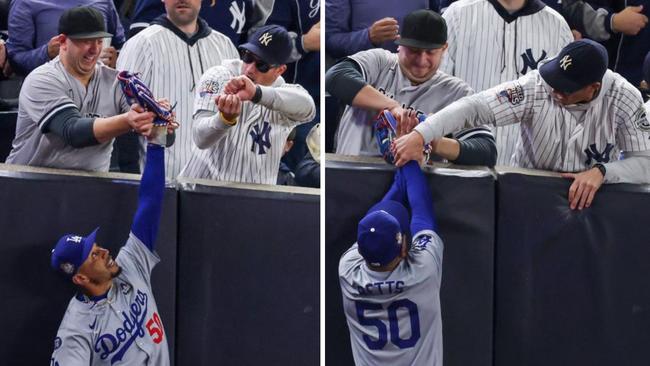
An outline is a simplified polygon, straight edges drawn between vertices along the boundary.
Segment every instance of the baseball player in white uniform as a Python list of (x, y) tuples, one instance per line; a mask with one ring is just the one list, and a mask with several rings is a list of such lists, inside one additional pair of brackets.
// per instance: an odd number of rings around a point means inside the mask
[[(175, 106), (176, 119), (180, 124), (174, 146), (166, 150), (166, 172), (168, 178), (174, 179), (189, 160), (192, 153), (192, 110), (201, 75), (212, 66), (220, 65), (223, 60), (237, 58), (239, 55), (236, 48), (228, 37), (210, 28), (206, 22), (198, 16), (201, 6), (201, 0), (164, 0), (166, 13), (155, 19), (151, 25), (129, 40), (121, 50), (117, 63), (117, 69), (140, 73), (140, 77), (150, 88), (154, 96), (166, 96)], [(146, 141), (141, 139), (143, 149)]]
[[(402, 23), (398, 52), (394, 53), (381, 49), (362, 51), (341, 61), (327, 72), (326, 85), (328, 92), (347, 104), (337, 131), (336, 153), (346, 155), (379, 156), (380, 151), (375, 140), (372, 122), (379, 110), (388, 109), (401, 122), (407, 114), (418, 116), (436, 112), (456, 100), (473, 93), (471, 87), (461, 80), (438, 70), (442, 57), (447, 47), (447, 31), (444, 19), (432, 10), (420, 9), (407, 15)], [(481, 127), (442, 139), (435, 147), (435, 155), (458, 164), (494, 165), (496, 154), (493, 137), (488, 128)]]
[(97, 229), (85, 237), (73, 234), (63, 235), (52, 252), (51, 263), (53, 269), (73, 282), (80, 291), (70, 301), (56, 336), (51, 361), (51, 366), (78, 365), (130, 365), (148, 365), (165, 366), (170, 365), (167, 337), (151, 288), (151, 271), (160, 260), (154, 249), (161, 214), (165, 180), (164, 165), (164, 150), (162, 146), (150, 144), (147, 149), (147, 157), (140, 187), (139, 202), (128, 240), (114, 260), (107, 249), (101, 247), (95, 241)]
[[(451, 75), (457, 76), (469, 84), (475, 91), (482, 91), (507, 81), (516, 79), (532, 70), (536, 70), (540, 61), (555, 55), (565, 46), (573, 41), (573, 36), (567, 23), (561, 15), (539, 0), (459, 0), (451, 4), (443, 14), (449, 28), (449, 46), (440, 69)], [(515, 124), (506, 126), (498, 126), (493, 129), (496, 139), (498, 165), (512, 165), (512, 157), (520, 135), (519, 126)]]
[(64, 12), (59, 21), (59, 28), (61, 45), (59, 55), (51, 61), (37, 68), (27, 76), (20, 92), (16, 132), (12, 148), (6, 162), (14, 164), (94, 171), (109, 171), (113, 138), (134, 129), (142, 134), (151, 129), (154, 115), (135, 105), (130, 109), (119, 87), (116, 77), (118, 72), (105, 66), (98, 61), (102, 48), (102, 38), (112, 36), (105, 31), (105, 22), (100, 12), (90, 7), (76, 7)]
[(284, 72), (292, 47), (291, 38), (285, 29), (276, 25), (261, 27), (249, 38), (249, 42), (239, 46), (242, 51), (242, 60), (230, 60), (207, 71), (201, 79), (195, 102), (193, 138), (196, 145), (192, 156), (179, 176), (248, 183), (276, 184), (279, 166), (287, 137), (295, 126), (311, 121), (316, 113), (313, 99), (301, 85), (285, 83), (280, 75)]
[(396, 141), (393, 149), (398, 166), (421, 155), (421, 143), (437, 139), (452, 131), (465, 127), (489, 124), (499, 126), (517, 123), (521, 124), (522, 136), (514, 155), (514, 163), (521, 167), (565, 172), (564, 177), (574, 179), (568, 194), (571, 209), (589, 207), (596, 192), (602, 183), (650, 183), (650, 128), (640, 92), (619, 75), (607, 69), (607, 52), (603, 46), (590, 40), (581, 40), (569, 44), (554, 58), (541, 65), (539, 71), (532, 71), (517, 80), (505, 83), (461, 100), (429, 117), (412, 132)]
[[(402, 366), (420, 365), (443, 366), (442, 324), (439, 295), (441, 283), (443, 251), (443, 242), (435, 232), (436, 228), (432, 206), (432, 199), (424, 175), (416, 162), (412, 161), (396, 171), (394, 183), (381, 202), (372, 207), (358, 225), (357, 242), (342, 257), (339, 263), (339, 278), (343, 299), (343, 304), (349, 329), (354, 360), (357, 365), (381, 365)], [(412, 213), (410, 224), (407, 209), (402, 205), (408, 202)]]

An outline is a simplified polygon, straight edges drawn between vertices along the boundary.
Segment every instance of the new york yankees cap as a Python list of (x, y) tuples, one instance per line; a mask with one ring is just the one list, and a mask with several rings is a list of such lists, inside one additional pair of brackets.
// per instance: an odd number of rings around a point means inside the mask
[(389, 200), (384, 200), (372, 207), (358, 224), (357, 242), (359, 252), (371, 267), (380, 267), (389, 263), (400, 254), (402, 241), (401, 242), (402, 235), (408, 232), (409, 222), (409, 217), (407, 209), (400, 202)]
[(435, 49), (443, 47), (447, 41), (447, 27), (446, 22), (442, 16), (432, 10), (426, 9), (419, 9), (406, 15), (400, 28), (400, 38), (395, 42), (399, 45), (416, 48), (425, 49)]
[(112, 37), (113, 35), (107, 32), (104, 18), (102, 14), (94, 8), (87, 6), (82, 6), (69, 9), (63, 12), (59, 20), (58, 30), (59, 34), (63, 34), (72, 39), (80, 39), (101, 38)]
[(240, 49), (247, 50), (259, 57), (263, 61), (273, 66), (285, 64), (290, 61), (293, 46), (291, 38), (286, 29), (278, 25), (268, 25), (258, 29), (254, 34), (250, 36), (248, 42), (239, 46)]
[(88, 235), (84, 237), (74, 234), (67, 234), (61, 237), (52, 251), (51, 258), (51, 267), (56, 271), (68, 277), (70, 277), (77, 273), (79, 267), (84, 263), (92, 249), (99, 227)]
[(582, 39), (569, 44), (562, 49), (557, 56), (539, 67), (539, 72), (543, 79), (554, 89), (561, 92), (569, 94), (577, 91), (592, 83), (601, 81), (608, 67), (608, 56), (607, 51), (604, 46), (594, 41), (587, 39)]

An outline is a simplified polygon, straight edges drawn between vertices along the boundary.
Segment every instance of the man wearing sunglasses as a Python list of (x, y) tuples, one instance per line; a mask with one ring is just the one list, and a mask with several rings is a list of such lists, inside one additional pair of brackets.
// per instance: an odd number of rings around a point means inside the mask
[(312, 120), (315, 114), (315, 103), (305, 89), (299, 85), (286, 83), (281, 76), (290, 60), (292, 42), (286, 29), (277, 25), (269, 25), (259, 29), (249, 38), (249, 42), (240, 46), (241, 60), (226, 60), (222, 65), (211, 68), (201, 78), (195, 100), (192, 135), (195, 150), (180, 176), (238, 182), (266, 184), (276, 184), (279, 165), (286, 139), (294, 127)]

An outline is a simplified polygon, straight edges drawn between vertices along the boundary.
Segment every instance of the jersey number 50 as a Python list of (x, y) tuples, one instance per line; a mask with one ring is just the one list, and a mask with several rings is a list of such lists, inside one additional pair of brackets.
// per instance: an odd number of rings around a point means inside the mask
[[(390, 336), (390, 340), (393, 344), (402, 349), (414, 347), (420, 337), (420, 327), (418, 309), (416, 304), (408, 299), (402, 299), (392, 302), (386, 309), (388, 313)], [(388, 341), (387, 336), (388, 331), (386, 325), (380, 319), (372, 318), (368, 318), (363, 315), (366, 310), (383, 310), (382, 305), (363, 301), (355, 301), (358, 320), (361, 325), (377, 327), (378, 333), (378, 339), (374, 340), (369, 335), (364, 335), (363, 339), (370, 350), (379, 350), (384, 348)], [(407, 308), (411, 327), (411, 336), (406, 339), (401, 339), (399, 333), (399, 325), (397, 311), (400, 308)]]

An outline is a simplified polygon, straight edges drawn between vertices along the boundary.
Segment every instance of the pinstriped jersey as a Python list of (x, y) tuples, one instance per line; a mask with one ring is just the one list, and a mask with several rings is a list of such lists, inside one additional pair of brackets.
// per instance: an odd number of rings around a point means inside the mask
[(58, 57), (39, 67), (27, 76), (20, 92), (16, 132), (11, 151), (5, 162), (13, 164), (93, 171), (109, 171), (112, 141), (82, 148), (75, 148), (66, 144), (62, 137), (48, 131), (48, 125), (57, 115), (76, 109), (83, 118), (111, 117), (128, 111), (129, 107), (117, 83), (117, 71), (109, 68), (98, 62), (87, 87), (66, 71), (60, 59)]
[[(464, 80), (476, 91), (481, 91), (507, 81), (516, 79), (530, 71), (536, 70), (540, 60), (552, 57), (574, 39), (569, 27), (559, 13), (545, 5), (535, 13), (514, 17), (507, 22), (488, 0), (460, 0), (451, 4), (443, 14), (448, 26), (448, 49), (444, 57), (441, 69)], [(518, 125), (493, 128), (497, 145), (497, 165), (513, 165), (512, 156), (520, 134)]]
[(151, 270), (161, 259), (147, 248), (132, 232), (115, 260), (122, 270), (120, 274), (115, 278), (106, 298), (97, 301), (93, 301), (81, 295), (71, 299), (54, 341), (54, 349), (50, 365), (87, 365), (96, 366), (141, 365), (166, 366), (170, 364), (167, 336), (151, 288)]
[(200, 150), (195, 144), (192, 156), (180, 174), (184, 177), (210, 179), (235, 182), (266, 184), (276, 184), (280, 160), (283, 154), (286, 141), (293, 128), (300, 124), (311, 121), (315, 114), (315, 106), (312, 98), (301, 85), (285, 83), (283, 78), (279, 77), (271, 87), (264, 87), (261, 100), (257, 104), (247, 101), (242, 103), (242, 110), (236, 125), (230, 127), (218, 122), (219, 112), (214, 101), (215, 96), (221, 93), (225, 85), (230, 78), (240, 75), (243, 64), (240, 60), (227, 60), (220, 66), (213, 67), (205, 73), (201, 79), (195, 102), (195, 117), (200, 120), (205, 115), (204, 124), (196, 122), (193, 134), (199, 135), (206, 134), (215, 136), (212, 145)]
[[(117, 63), (117, 69), (141, 73), (140, 77), (149, 86), (155, 98), (168, 98), (175, 107), (176, 119), (181, 125), (176, 132), (176, 139), (174, 145), (166, 150), (165, 158), (166, 162), (165, 169), (167, 178), (174, 179), (187, 162), (192, 154), (192, 109), (197, 86), (202, 74), (211, 67), (220, 64), (223, 60), (239, 57), (238, 51), (227, 36), (212, 30), (209, 36), (197, 40), (194, 44), (190, 45), (170, 30), (160, 25), (154, 24), (145, 29), (129, 40), (121, 51)], [(147, 142), (141, 139), (143, 151)], [(139, 155), (144, 158), (144, 152)]]
[[(404, 108), (410, 108), (416, 111), (418, 115), (434, 113), (456, 100), (473, 93), (472, 89), (463, 81), (439, 71), (435, 73), (432, 78), (421, 84), (414, 86), (401, 70), (397, 54), (381, 49), (374, 49), (359, 52), (349, 58), (359, 65), (364, 79), (368, 84), (389, 97), (401, 103)], [(376, 143), (372, 125), (372, 121), (378, 112), (351, 106), (347, 106), (342, 116), (338, 127), (336, 153), (346, 155), (380, 156), (379, 150)]]
[(356, 243), (343, 255), (339, 263), (339, 278), (343, 299), (343, 304), (349, 330), (355, 365), (384, 365), (399, 366), (424, 365), (443, 366), (442, 339), (442, 326), (439, 294), (442, 274), (443, 242), (434, 231), (424, 230), (415, 235), (407, 257), (391, 272), (378, 272), (370, 269), (360, 254)]
[(427, 138), (433, 137), (466, 126), (489, 124), (500, 126), (516, 123), (521, 125), (522, 137), (517, 145), (513, 162), (519, 167), (568, 172), (584, 171), (597, 163), (604, 163), (619, 160), (621, 152), (634, 152), (650, 150), (650, 127), (640, 92), (620, 75), (608, 70), (603, 77), (601, 89), (596, 97), (588, 103), (564, 106), (553, 100), (552, 89), (535, 70), (517, 80), (498, 85), (474, 96), (488, 108), (480, 108), (485, 112), (473, 117), (466, 116), (464, 125), (448, 126), (442, 121), (435, 121), (435, 115), (415, 128)]

